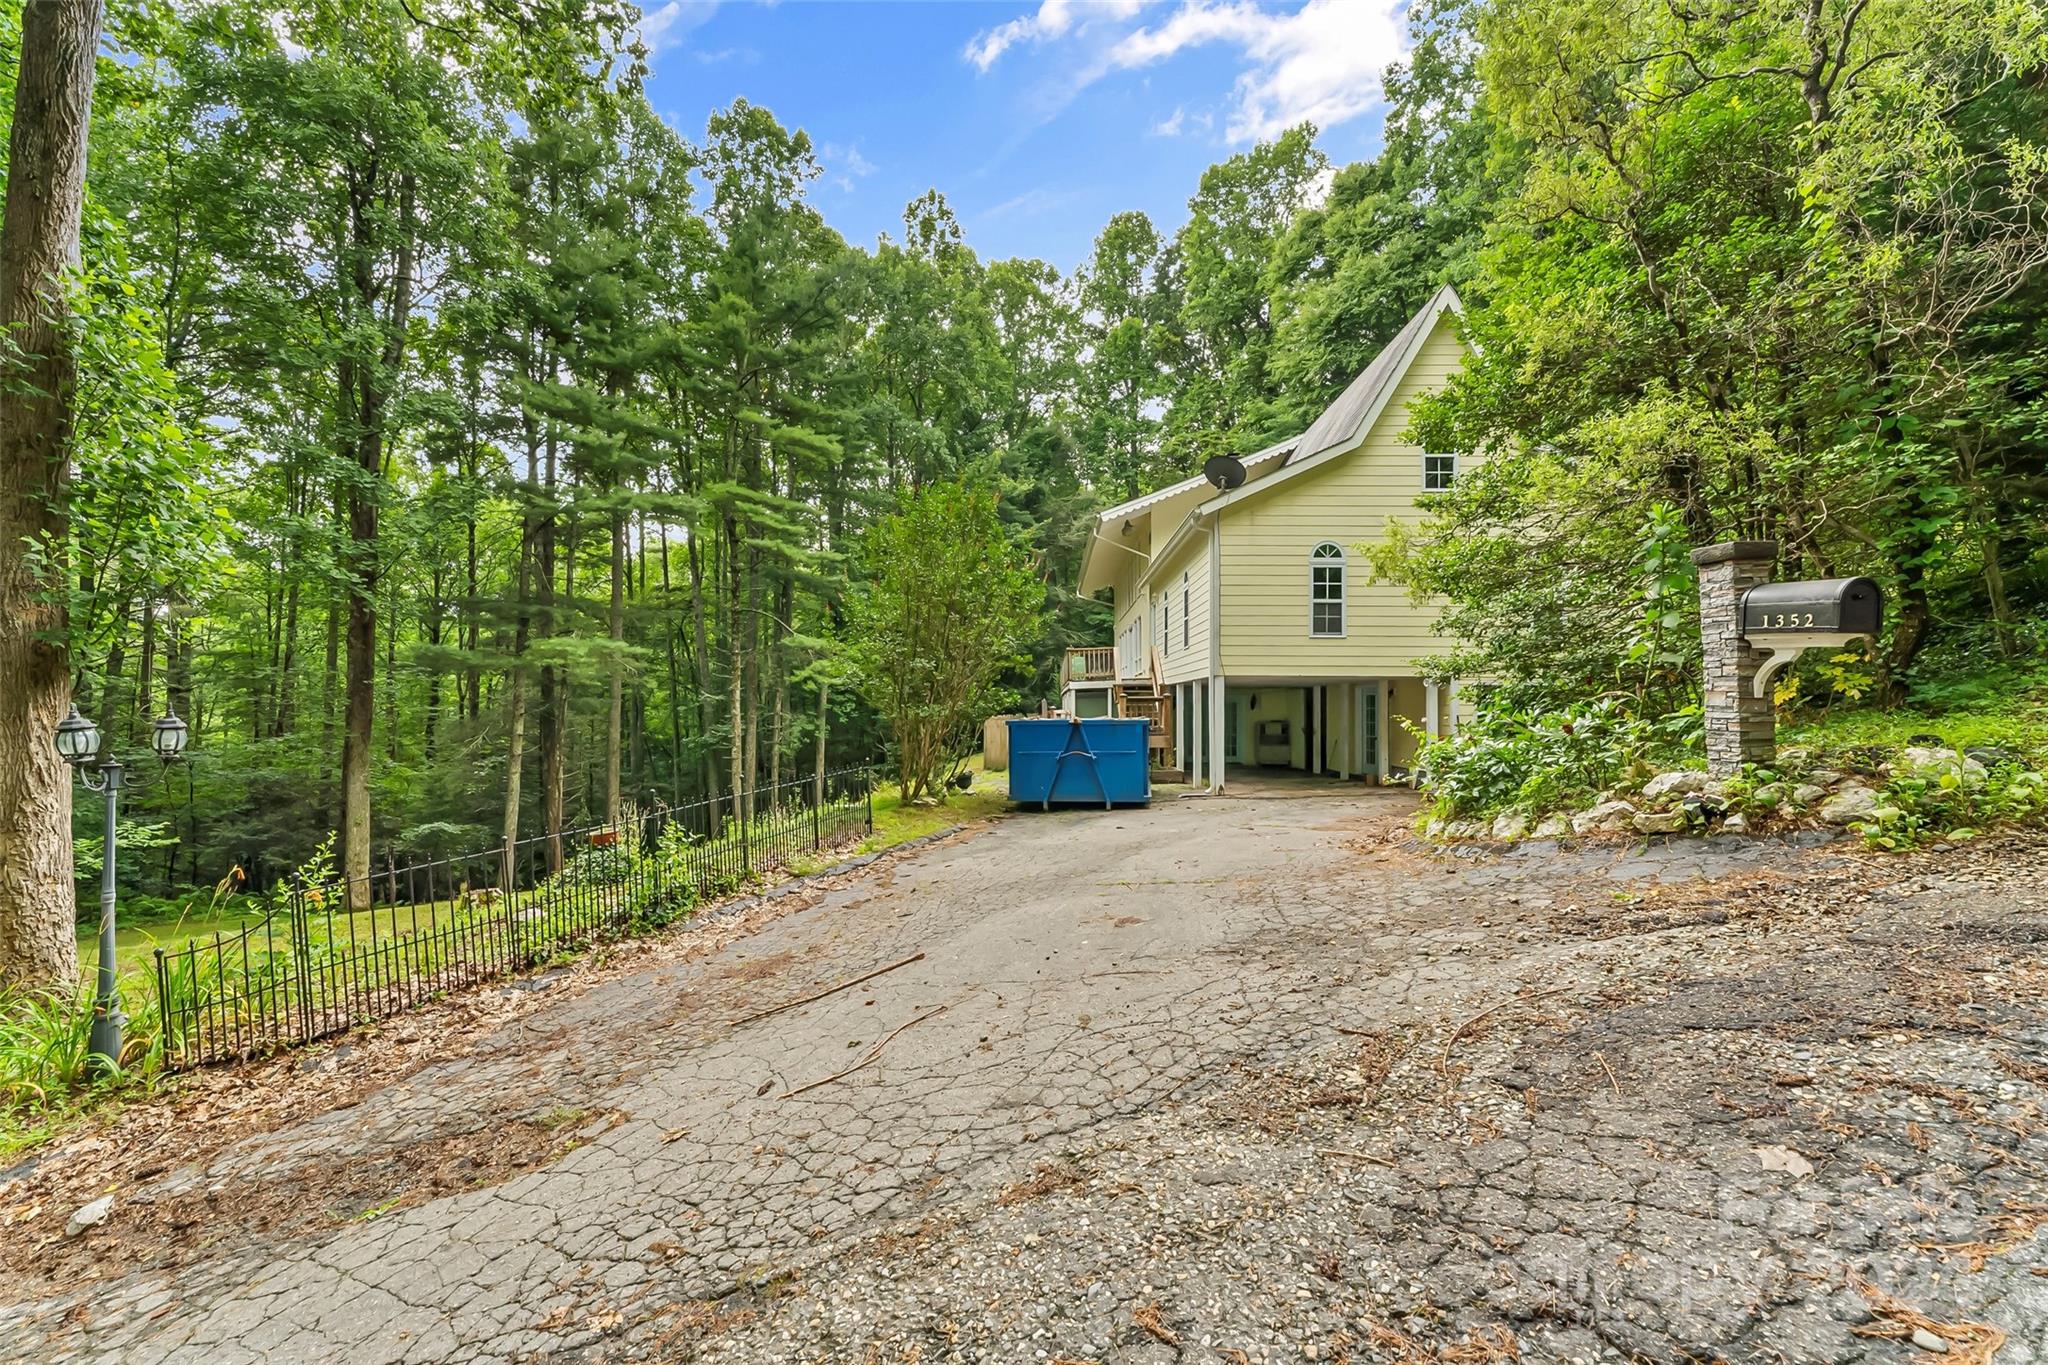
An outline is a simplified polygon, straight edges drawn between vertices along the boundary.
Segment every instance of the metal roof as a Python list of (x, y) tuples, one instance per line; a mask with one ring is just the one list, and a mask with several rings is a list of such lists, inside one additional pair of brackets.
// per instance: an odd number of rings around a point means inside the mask
[[(1099, 521), (1105, 523), (1119, 517), (1126, 517), (1202, 485), (1207, 481), (1203, 475), (1196, 475), (1137, 498), (1106, 509), (1099, 514)], [(1294, 448), (1297, 438), (1290, 438), (1240, 459), (1247, 468), (1285, 453)]]
[(1414, 352), (1445, 308), (1462, 312), (1461, 301), (1449, 285), (1440, 288), (1296, 442), (1288, 464), (1298, 464), (1328, 450), (1353, 444), (1363, 437), (1367, 425), (1377, 416), (1387, 392), (1405, 371)]

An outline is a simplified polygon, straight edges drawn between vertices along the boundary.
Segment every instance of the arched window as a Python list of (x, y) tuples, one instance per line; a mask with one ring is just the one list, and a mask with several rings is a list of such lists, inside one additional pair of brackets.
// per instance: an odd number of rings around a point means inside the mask
[(1325, 541), (1315, 547), (1310, 556), (1310, 623), (1312, 636), (1339, 637), (1345, 635), (1345, 555), (1341, 547), (1333, 542)]

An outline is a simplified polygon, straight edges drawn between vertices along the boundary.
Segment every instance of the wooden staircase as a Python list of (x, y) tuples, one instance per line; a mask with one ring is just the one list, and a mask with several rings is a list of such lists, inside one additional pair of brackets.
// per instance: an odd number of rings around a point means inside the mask
[(1175, 734), (1173, 693), (1161, 682), (1156, 656), (1148, 678), (1118, 683), (1113, 690), (1115, 714), (1129, 718), (1145, 718), (1151, 721), (1148, 745), (1151, 766), (1161, 768), (1177, 767), (1174, 740)]

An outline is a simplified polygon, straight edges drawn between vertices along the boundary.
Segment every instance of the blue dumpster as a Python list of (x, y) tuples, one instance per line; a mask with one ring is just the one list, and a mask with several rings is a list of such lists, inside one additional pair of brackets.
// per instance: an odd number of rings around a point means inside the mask
[(1100, 803), (1106, 808), (1118, 803), (1149, 803), (1149, 722), (1146, 718), (1084, 718), (1009, 719), (1010, 792), (1014, 801), (1039, 803), (1043, 809), (1054, 803)]

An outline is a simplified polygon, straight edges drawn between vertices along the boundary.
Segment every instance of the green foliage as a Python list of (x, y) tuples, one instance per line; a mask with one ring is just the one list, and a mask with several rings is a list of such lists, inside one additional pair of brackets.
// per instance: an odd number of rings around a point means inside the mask
[(1486, 466), (1430, 511), (1380, 565), (1422, 593), (1448, 596), (1447, 624), (1468, 642), (1464, 663), (1528, 693), (1579, 694), (1646, 660), (1613, 592), (1639, 558), (1631, 535), (1665, 505), (1679, 510), (1685, 544), (1770, 537), (1785, 545), (1784, 577), (1876, 576), (1893, 606), (1872, 690), (1896, 699), (1915, 655), (1947, 625), (1986, 615), (2010, 649), (2041, 602), (2042, 486), (2040, 365), (2048, 112), (2043, 24), (1995, 0), (1935, 11), (1916, 0), (1769, 8), (1615, 6), (1596, 0), (1487, 0), (1464, 7), (1481, 42), (1474, 68), (1496, 165), (1519, 168), (1467, 290), (1473, 357), (1446, 393), (1415, 405), (1414, 436), (1428, 448), (1483, 454)]
[(847, 654), (864, 695), (886, 721), (893, 735), (898, 782), (907, 801), (931, 791), (972, 727), (999, 708), (1001, 679), (1039, 628), (1046, 591), (1027, 556), (1004, 531), (991, 494), (962, 485), (937, 485), (907, 496), (896, 513), (882, 519), (862, 542), (861, 562), (868, 579), (863, 590), (849, 601)]
[(1637, 626), (1622, 657), (1625, 673), (1635, 675), (1639, 707), (1655, 696), (1661, 701), (1681, 697), (1691, 691), (1699, 657), (1698, 584), (1680, 511), (1672, 503), (1653, 504), (1639, 535), (1641, 596)]
[(1534, 815), (1583, 807), (1598, 793), (1635, 781), (1660, 768), (1684, 766), (1703, 749), (1699, 710), (1693, 707), (1658, 716), (1642, 716), (1620, 697), (1611, 696), (1557, 710), (1525, 711), (1482, 703), (1478, 716), (1452, 736), (1423, 740), (1417, 759), (1418, 784), (1431, 800), (1434, 813), (1442, 818), (1478, 818), (1511, 809)]
[[(181, 842), (168, 823), (143, 824), (132, 822), (120, 822), (116, 829), (117, 871), (123, 854), (155, 852), (174, 848)], [(73, 844), (75, 875), (82, 880), (98, 878), (103, 869), (104, 836), (76, 836)]]
[(1932, 774), (1895, 775), (1884, 784), (1880, 805), (1857, 828), (1872, 846), (1896, 850), (1935, 840), (1964, 841), (1996, 826), (2048, 819), (2048, 775), (2012, 762), (1991, 765), (1981, 776), (1954, 767)]

